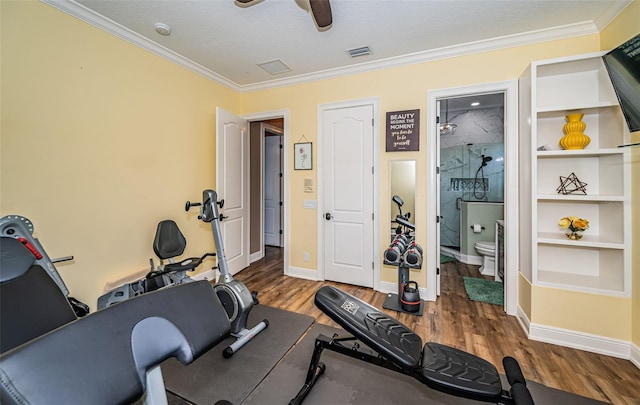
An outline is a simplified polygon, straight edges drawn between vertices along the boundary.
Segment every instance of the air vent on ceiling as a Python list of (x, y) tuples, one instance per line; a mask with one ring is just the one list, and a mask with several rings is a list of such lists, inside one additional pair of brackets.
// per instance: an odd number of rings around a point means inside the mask
[(361, 47), (348, 50), (348, 54), (352, 57), (356, 57), (363, 56), (371, 54), (371, 49), (367, 46), (363, 47)]
[(292, 69), (290, 68), (280, 60), (272, 60), (274, 61), (264, 62), (257, 65), (266, 71), (271, 74), (274, 75), (291, 71)]

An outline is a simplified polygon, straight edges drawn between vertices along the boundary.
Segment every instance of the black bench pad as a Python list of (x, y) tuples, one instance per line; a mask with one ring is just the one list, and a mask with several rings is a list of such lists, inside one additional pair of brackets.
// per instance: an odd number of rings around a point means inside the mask
[(421, 338), (408, 328), (394, 319), (379, 311), (374, 307), (343, 291), (331, 286), (322, 286), (315, 295), (315, 305), (347, 331), (355, 336), (368, 346), (402, 368), (414, 369), (420, 366), (422, 343)]
[(474, 355), (445, 345), (429, 342), (422, 348), (421, 338), (406, 326), (359, 299), (337, 288), (330, 286), (322, 286), (315, 295), (315, 305), (347, 331), (388, 360), (434, 389), (465, 397), (486, 400), (499, 399), (503, 389), (497, 369), (490, 363)]
[(497, 370), (494, 365), (483, 359), (471, 354), (446, 345), (430, 342), (424, 346), (422, 364), (422, 374), (427, 381), (438, 385), (441, 391), (456, 393), (464, 391), (470, 394), (472, 398), (484, 397), (488, 399), (499, 398), (502, 391), (502, 384)]
[(199, 281), (156, 291), (133, 298), (76, 320), (3, 354), (0, 358), (0, 404), (49, 404), (53, 402), (63, 404), (105, 404), (130, 403), (140, 398), (145, 389), (145, 372), (169, 357), (177, 357), (184, 365), (189, 363), (229, 335), (230, 327), (226, 313), (208, 281)]

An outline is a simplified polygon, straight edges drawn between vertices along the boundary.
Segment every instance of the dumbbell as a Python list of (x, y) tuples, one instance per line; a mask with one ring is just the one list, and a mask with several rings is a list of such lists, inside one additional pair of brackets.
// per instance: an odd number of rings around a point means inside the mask
[(384, 252), (384, 259), (387, 264), (395, 264), (399, 263), (406, 249), (406, 244), (401, 240), (394, 240)]
[(414, 242), (412, 242), (404, 253), (403, 258), (404, 262), (411, 266), (420, 267), (422, 263), (422, 257), (423, 251), (420, 245), (419, 245)]

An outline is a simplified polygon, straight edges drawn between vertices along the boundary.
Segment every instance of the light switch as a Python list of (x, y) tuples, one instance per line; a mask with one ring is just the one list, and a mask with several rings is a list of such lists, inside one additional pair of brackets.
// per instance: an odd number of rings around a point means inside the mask
[(315, 200), (304, 200), (304, 208), (309, 209), (316, 209), (317, 207), (317, 201)]
[(304, 180), (303, 191), (306, 193), (312, 193), (313, 191), (313, 179), (311, 178), (305, 178)]

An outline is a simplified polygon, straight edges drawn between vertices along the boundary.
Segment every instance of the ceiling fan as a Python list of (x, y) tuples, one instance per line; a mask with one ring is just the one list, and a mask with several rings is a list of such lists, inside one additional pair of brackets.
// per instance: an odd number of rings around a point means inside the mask
[[(331, 28), (332, 22), (332, 15), (331, 8), (329, 0), (308, 0), (310, 8), (311, 14), (317, 27), (319, 31), (323, 31), (327, 30)], [(235, 0), (239, 3), (249, 5), (260, 2), (262, 0)]]

